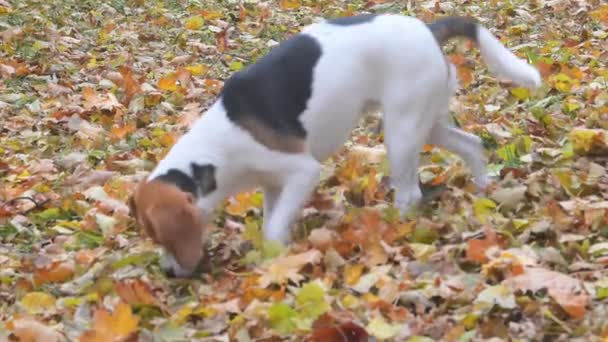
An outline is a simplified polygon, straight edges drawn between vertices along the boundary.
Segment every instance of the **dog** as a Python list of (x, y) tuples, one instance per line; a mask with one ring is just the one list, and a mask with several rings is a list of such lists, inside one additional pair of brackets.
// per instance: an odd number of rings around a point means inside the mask
[(395, 197), (395, 206), (403, 215), (422, 198), (417, 173), (421, 148), (426, 143), (444, 147), (461, 156), (471, 169), (475, 184), (482, 189), (488, 184), (483, 146), (479, 137), (448, 125), (448, 102), (457, 89), (458, 82), (455, 68), (442, 53), (441, 45), (453, 37), (463, 37), (475, 42), (491, 72), (525, 87), (536, 88), (542, 83), (539, 72), (525, 61), (515, 56), (486, 29), (471, 18), (454, 16), (441, 18), (429, 24), (412, 17), (390, 14), (346, 17), (314, 23), (275, 47), (255, 63), (233, 74), (226, 82), (217, 100), (176, 143), (145, 180), (138, 184), (128, 202), (137, 222), (153, 240), (167, 251), (167, 271), (178, 277), (190, 277), (204, 260), (203, 244), (206, 227), (213, 218), (214, 209), (226, 197), (258, 186), (263, 190), (264, 239), (288, 243), (291, 226), (319, 180), (321, 163), (341, 146), (368, 108), (379, 108), (383, 114), (383, 126)]

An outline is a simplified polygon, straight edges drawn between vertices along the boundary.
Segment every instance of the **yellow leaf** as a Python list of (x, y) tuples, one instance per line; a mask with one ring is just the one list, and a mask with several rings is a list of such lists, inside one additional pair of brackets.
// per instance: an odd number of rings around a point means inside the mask
[(581, 154), (588, 154), (592, 153), (597, 154), (602, 152), (608, 150), (608, 131), (600, 129), (590, 129), (579, 127), (572, 130), (569, 135), (569, 139), (575, 152)]
[(162, 90), (173, 91), (177, 90), (178, 87), (176, 81), (177, 83), (177, 76), (174, 72), (162, 78), (158, 81), (157, 86)]
[(528, 88), (517, 87), (512, 89), (511, 90), (512, 95), (519, 99), (520, 100), (524, 100), (530, 97), (530, 92)]
[(487, 198), (479, 198), (474, 202), (473, 206), (475, 215), (482, 223), (486, 223), (486, 217), (493, 212), (496, 207), (496, 203), (491, 200)]
[(255, 192), (244, 192), (238, 194), (229, 200), (229, 203), (225, 209), (227, 213), (231, 215), (244, 217), (249, 210), (256, 208), (261, 208), (262, 204), (262, 194)]
[(218, 19), (223, 17), (223, 15), (221, 12), (217, 11), (212, 11), (202, 10), (201, 13), (202, 17), (207, 20), (209, 20)]
[(44, 312), (54, 307), (55, 303), (55, 298), (49, 294), (42, 292), (30, 292), (25, 295), (21, 300), (20, 304), (28, 313), (32, 314), (36, 314)]
[(139, 317), (133, 314), (129, 305), (123, 302), (120, 302), (111, 314), (103, 308), (96, 310), (93, 319), (93, 328), (81, 335), (79, 341), (83, 342), (98, 341), (108, 341), (124, 339), (136, 331), (139, 323)]
[(185, 69), (189, 71), (192, 75), (197, 76), (203, 75), (207, 70), (207, 68), (205, 65), (199, 64), (195, 64), (197, 65), (186, 66)]
[(297, 9), (301, 7), (301, 2), (298, 0), (280, 0), (279, 5), (280, 8), (285, 10), (292, 9)]
[(389, 324), (381, 316), (371, 320), (367, 326), (366, 329), (371, 335), (379, 339), (384, 340), (390, 339), (395, 336), (404, 329), (403, 325), (399, 324)]
[(359, 280), (362, 274), (364, 267), (364, 265), (358, 264), (354, 265), (346, 265), (344, 269), (344, 275), (345, 283), (348, 285), (352, 285), (356, 284)]
[(192, 30), (199, 30), (204, 24), (204, 19), (200, 16), (197, 15), (189, 18), (186, 20), (185, 25), (186, 28)]

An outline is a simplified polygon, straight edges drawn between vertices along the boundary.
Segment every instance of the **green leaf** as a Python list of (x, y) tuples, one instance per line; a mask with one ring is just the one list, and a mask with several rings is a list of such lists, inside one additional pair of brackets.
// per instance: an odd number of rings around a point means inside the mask
[(285, 249), (286, 249), (284, 245), (277, 241), (268, 241), (264, 240), (262, 246), (262, 256), (264, 260), (267, 260), (275, 258), (285, 251)]
[(600, 287), (598, 288), (597, 289), (597, 299), (600, 300), (607, 298), (608, 298), (608, 287)]
[(516, 97), (516, 98), (520, 100), (524, 100), (530, 97), (530, 93), (529, 89), (520, 87), (518, 87), (511, 89), (511, 91), (512, 95)]
[(439, 236), (436, 230), (431, 229), (427, 227), (416, 227), (413, 233), (411, 240), (412, 242), (426, 244), (431, 244), (436, 241), (439, 237)]
[(259, 225), (256, 221), (248, 219), (245, 223), (245, 228), (243, 234), (243, 238), (251, 242), (254, 248), (259, 249), (263, 248), (263, 235), (260, 229)]
[(329, 309), (329, 305), (325, 299), (325, 293), (323, 288), (315, 283), (311, 282), (304, 285), (301, 289), (296, 298), (296, 302), (298, 311), (302, 317), (307, 318), (315, 319), (324, 313)]
[(242, 62), (238, 61), (232, 61), (234, 62), (230, 63), (229, 68), (232, 71), (237, 71), (243, 68), (244, 66)]
[(44, 221), (48, 221), (57, 219), (62, 218), (64, 218), (64, 216), (59, 208), (49, 208), (45, 210), (37, 214), (36, 213), (36, 217)]
[(288, 305), (282, 302), (273, 304), (268, 310), (268, 317), (271, 327), (277, 331), (282, 334), (287, 334), (291, 333), (295, 330), (296, 326), (293, 320), (297, 317), (297, 313)]

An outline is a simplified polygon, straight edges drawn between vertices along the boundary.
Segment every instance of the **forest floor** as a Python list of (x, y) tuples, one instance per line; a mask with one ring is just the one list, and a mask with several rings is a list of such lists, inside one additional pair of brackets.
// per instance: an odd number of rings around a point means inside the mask
[[(368, 335), (380, 340), (411, 341), (475, 341), (489, 338), (544, 341), (572, 340), (591, 341), (608, 339), (608, 105), (608, 5), (599, 0), (473, 1), (299, 0), (259, 1), (111, 0), (0, 0), (0, 339), (28, 341), (191, 341), (266, 340), (367, 341)], [(513, 51), (540, 68), (544, 86), (533, 92), (504, 83), (489, 74), (474, 45), (461, 41), (448, 44), (444, 49), (458, 69), (462, 85), (451, 106), (454, 123), (483, 138), (495, 182), (484, 194), (474, 190), (468, 169), (458, 157), (434, 146), (424, 146), (420, 176), (428, 200), (404, 220), (393, 209), (379, 117), (364, 119), (340, 152), (327, 162), (317, 191), (294, 230), (294, 241), (286, 249), (263, 241), (260, 232), (262, 195), (254, 191), (227, 199), (211, 232), (214, 271), (192, 280), (168, 279), (159, 268), (158, 248), (137, 229), (125, 203), (138, 180), (145, 176), (217, 95), (229, 74), (253, 62), (276, 44), (321, 17), (335, 17), (367, 12), (409, 14), (428, 22), (445, 15), (464, 14), (476, 17)]]

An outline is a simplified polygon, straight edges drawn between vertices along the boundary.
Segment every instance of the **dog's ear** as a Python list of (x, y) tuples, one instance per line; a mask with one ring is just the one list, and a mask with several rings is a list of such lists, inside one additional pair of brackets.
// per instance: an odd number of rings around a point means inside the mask
[(153, 210), (148, 210), (146, 215), (150, 221), (150, 223), (156, 234), (158, 241), (176, 260), (182, 268), (187, 270), (192, 271), (197, 267), (203, 256), (202, 243), (202, 236), (204, 228), (204, 224), (200, 214), (195, 206), (188, 203), (183, 202), (178, 205), (167, 206)]

